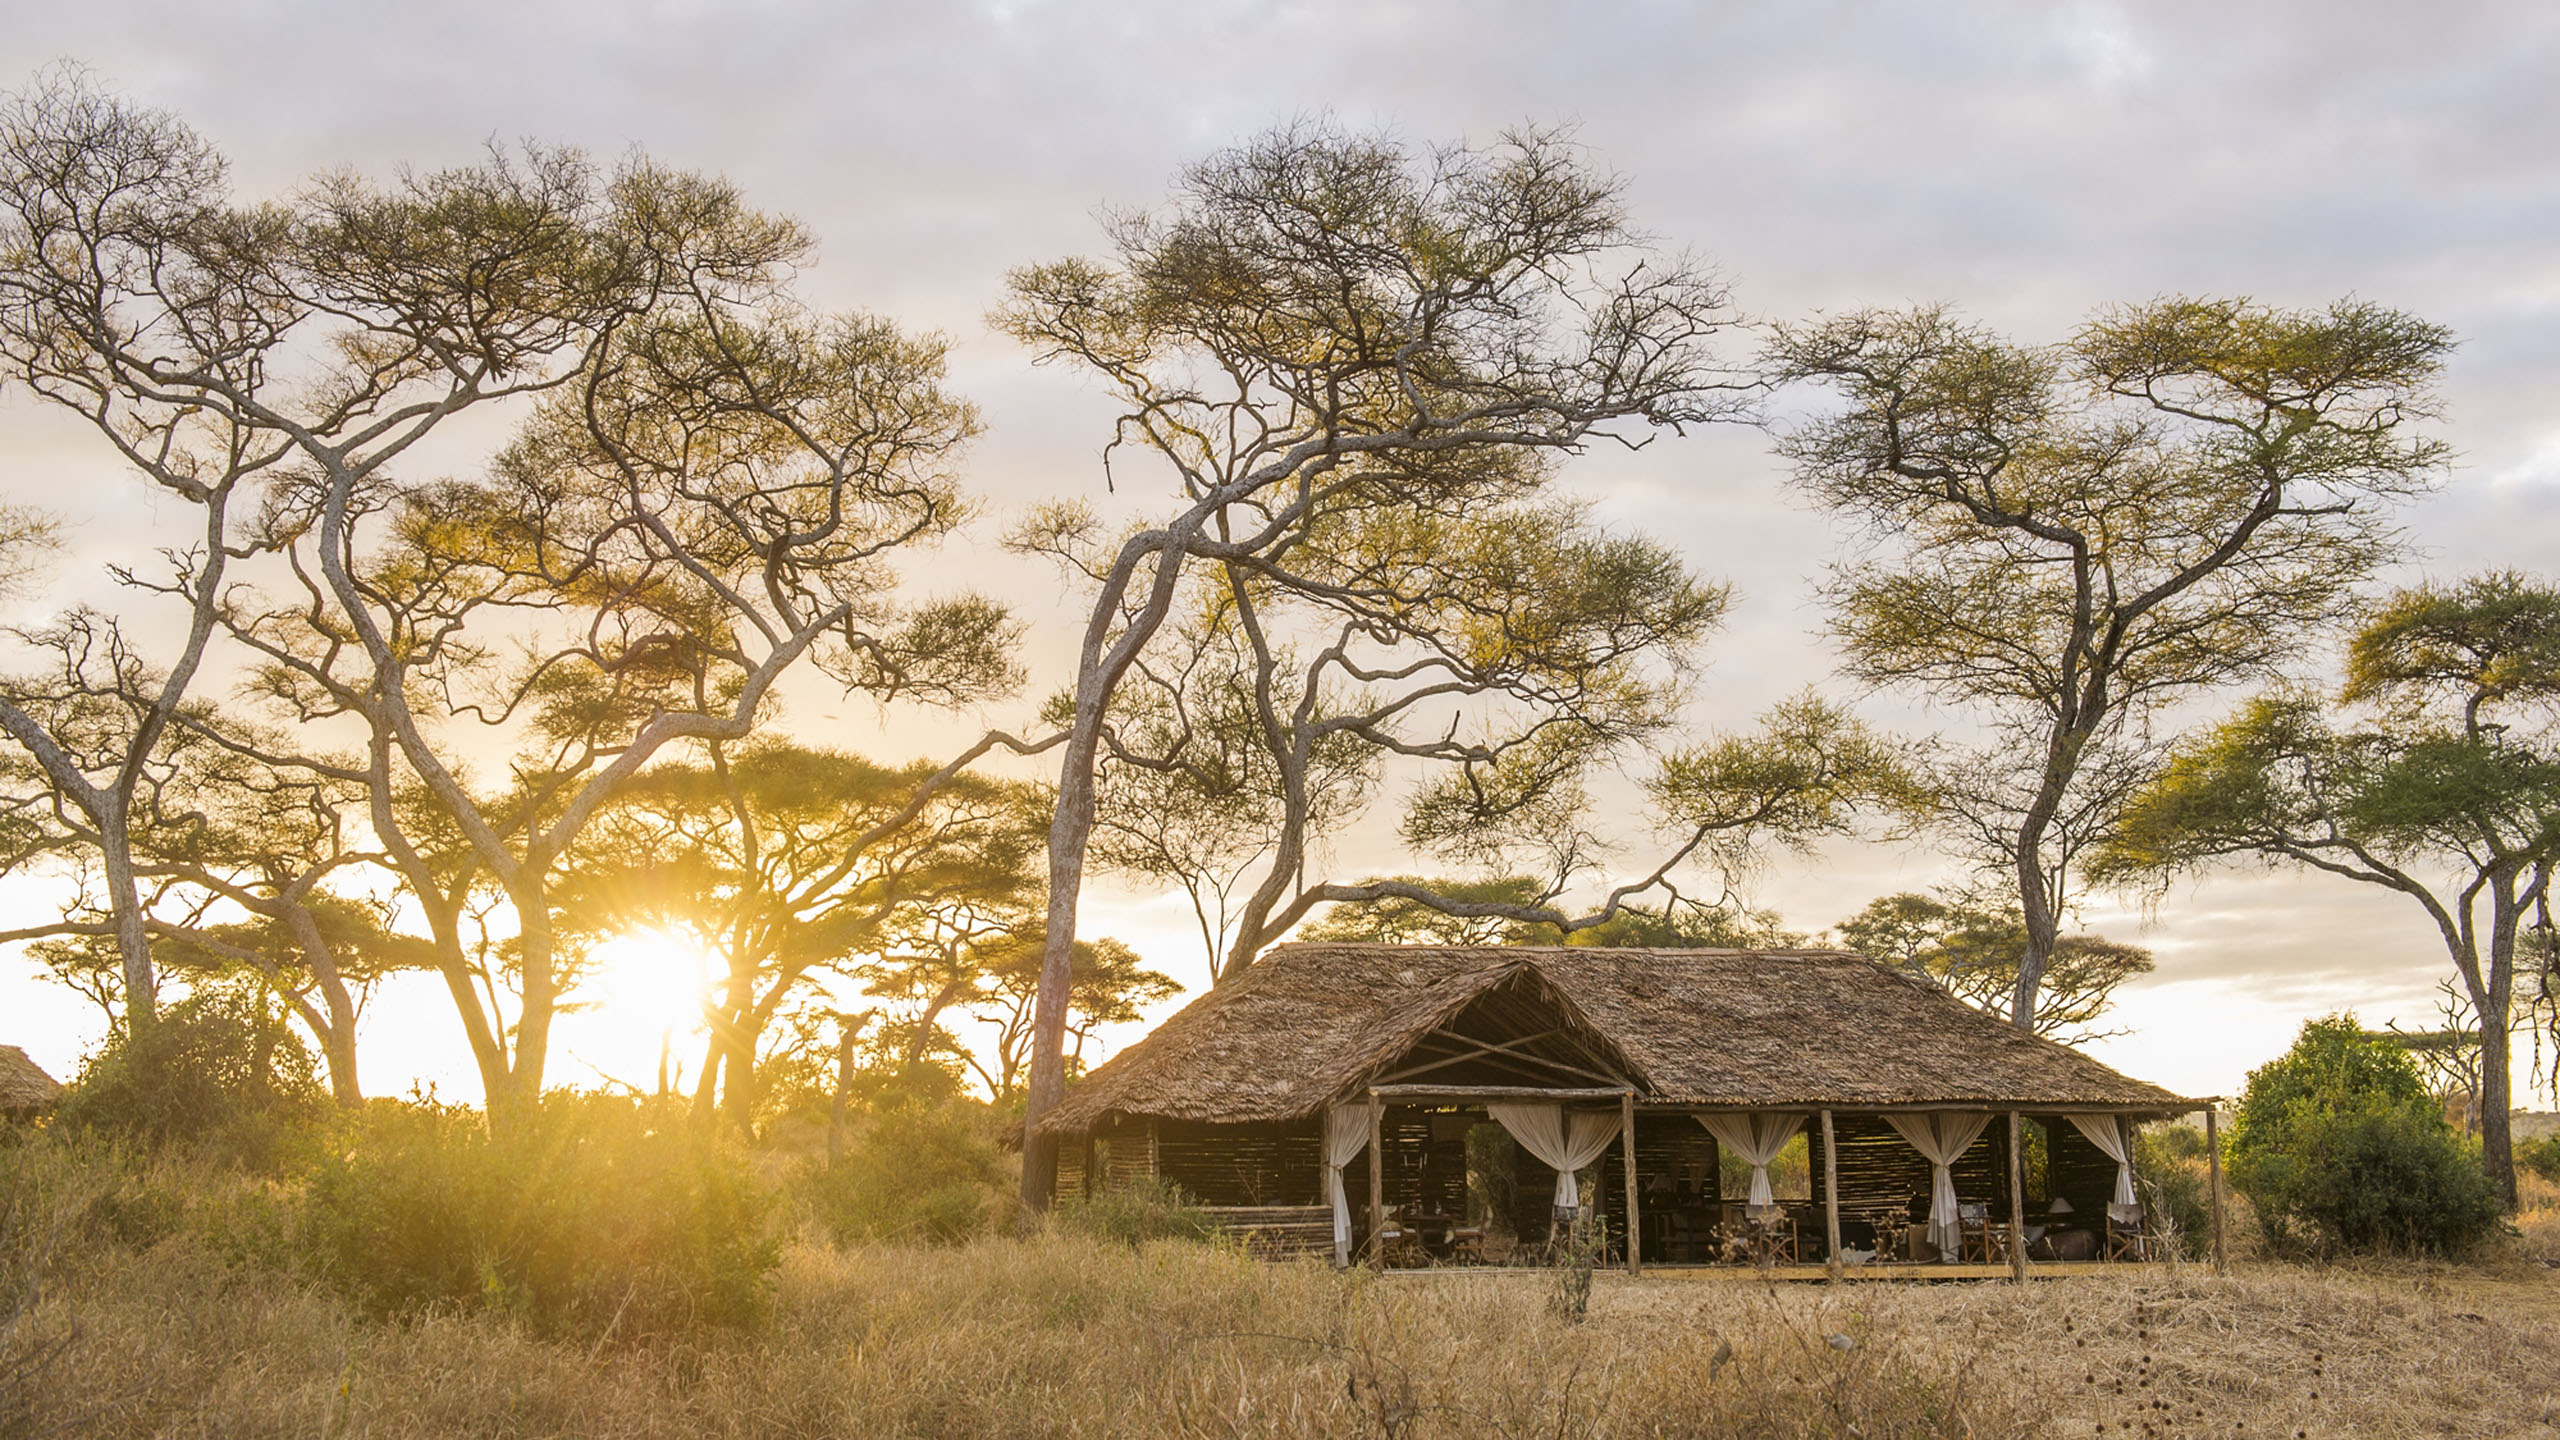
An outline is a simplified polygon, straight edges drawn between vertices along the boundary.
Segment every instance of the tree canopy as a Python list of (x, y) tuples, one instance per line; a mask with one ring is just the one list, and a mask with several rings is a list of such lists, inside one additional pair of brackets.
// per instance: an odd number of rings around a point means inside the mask
[(1842, 408), (1786, 430), (1779, 442), (1807, 495), (1864, 528), (1870, 544), (1837, 567), (1828, 594), (1850, 675), (1873, 685), (1908, 687), (1963, 707), (1986, 728), (1986, 743), (1947, 755), (1923, 804), (1984, 868), (2016, 886), (2028, 940), (2009, 1012), (2030, 1028), (2082, 857), (2098, 843), (2151, 762), (2146, 721), (2183, 696), (2274, 672), (2352, 605), (2357, 586), (2394, 547), (2390, 503), (2429, 484), (2446, 449), (2413, 425), (2434, 415), (2432, 386), (2452, 342), (2442, 327), (2360, 300), (2295, 312), (2232, 299), (2172, 298), (2103, 311), (2061, 345), (2021, 346), (1936, 308), (1860, 312), (1780, 329), (1768, 355), (1776, 377), (1829, 386)]
[(2101, 874), (2162, 880), (2232, 859), (2297, 866), (2396, 892), (2420, 907), (2439, 935), (2481, 1027), (2484, 1159), (2512, 1202), (2510, 1035), (2517, 1013), (2518, 956), (2527, 925), (2546, 910), (2560, 844), (2560, 592), (2529, 575), (2501, 572), (2401, 591), (2374, 610), (2349, 647), (2346, 681), (2335, 702), (2301, 685), (2257, 697), (2219, 725), (2177, 747), (2156, 779), (2135, 798), (2101, 860)]

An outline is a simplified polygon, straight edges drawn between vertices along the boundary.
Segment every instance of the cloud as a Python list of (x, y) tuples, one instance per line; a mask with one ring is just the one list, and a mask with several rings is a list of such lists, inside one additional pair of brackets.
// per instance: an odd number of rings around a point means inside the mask
[[(1184, 160), (1264, 125), (1319, 111), (1423, 143), (1560, 120), (1628, 181), (1629, 202), (1649, 231), (1722, 262), (1745, 308), (1762, 317), (1942, 297), (2028, 340), (2060, 337), (2100, 304), (2176, 291), (2240, 292), (2294, 305), (2355, 293), (2450, 323), (2468, 342), (2447, 382), (2448, 434), (2467, 467), (2409, 518), (2436, 569), (2545, 564), (2560, 551), (2559, 274), (2548, 240), (2560, 230), (2560, 9), (2532, 4), (1934, 3), (1828, 0), (1798, 5), (1242, 3), (722, 4), (244, 4), (223, 9), (127, 2), (8, 7), (14, 54), (84, 59), (108, 82), (180, 113), (230, 153), (244, 194), (273, 194), (318, 169), (463, 162), (487, 141), (529, 136), (730, 173), (758, 204), (804, 216), (823, 240), (813, 292), (954, 335), (956, 378), (991, 421), (971, 473), (999, 512), (1059, 493), (1094, 494), (1109, 412), (1075, 376), (1039, 370), (981, 323), (1008, 266), (1097, 247), (1096, 207), (1147, 205)], [(1835, 544), (1826, 520), (1796, 504), (1758, 437), (1736, 431), (1591, 458), (1578, 469), (1613, 521), (1673, 539), (1742, 594), (1700, 690), (1700, 723), (1731, 726), (1831, 669), (1806, 589)], [(2421, 986), (2440, 962), (2314, 880), (2216, 879), (2162, 914), (2163, 965), (2290, 1006), (2394, 975)], [(1900, 878), (1850, 862), (1769, 880), (1799, 923), (1826, 924)], [(60, 487), (78, 463), (24, 406), (0, 407), (0, 488)], [(1042, 612), (1057, 610), (1058, 581), (975, 542), (953, 548), (926, 585), (964, 577)], [(133, 545), (148, 521), (108, 504), (78, 543)], [(876, 749), (929, 749), (929, 726), (895, 722)]]

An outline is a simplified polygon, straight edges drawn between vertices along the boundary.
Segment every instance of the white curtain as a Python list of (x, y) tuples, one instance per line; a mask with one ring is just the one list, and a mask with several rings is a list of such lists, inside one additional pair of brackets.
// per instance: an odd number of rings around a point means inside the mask
[(1898, 1133), (1933, 1163), (1928, 1235), (1943, 1257), (1961, 1253), (1961, 1222), (1950, 1168), (1982, 1134), (1992, 1118), (1988, 1113), (1931, 1112), (1915, 1114), (1889, 1114), (1885, 1117)]
[(2074, 1114), (2068, 1117), (2085, 1137), (2118, 1165), (2114, 1203), (2125, 1206), (2136, 1203), (2129, 1151), (2118, 1117)]
[(1611, 1112), (1577, 1112), (1568, 1117), (1559, 1104), (1488, 1104), (1487, 1113), (1536, 1158), (1556, 1170), (1558, 1176), (1553, 1206), (1559, 1210), (1579, 1209), (1580, 1199), (1577, 1171), (1595, 1161), (1618, 1132), (1620, 1116)]
[(1336, 1265), (1349, 1265), (1351, 1218), (1344, 1183), (1343, 1168), (1368, 1146), (1369, 1132), (1367, 1106), (1338, 1105), (1326, 1112), (1323, 1137), (1327, 1192), (1332, 1209)]
[(1774, 1202), (1767, 1168), (1806, 1122), (1802, 1116), (1754, 1112), (1733, 1114), (1703, 1114), (1695, 1117), (1723, 1145), (1751, 1165), (1749, 1205), (1764, 1207)]

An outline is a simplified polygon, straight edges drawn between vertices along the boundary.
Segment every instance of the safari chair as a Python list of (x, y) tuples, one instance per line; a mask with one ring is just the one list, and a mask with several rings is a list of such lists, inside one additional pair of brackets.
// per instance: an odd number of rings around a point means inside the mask
[(2136, 1203), (2111, 1203), (2107, 1205), (2102, 1258), (2110, 1263), (2118, 1258), (2144, 1262), (2149, 1259), (2144, 1207)]
[(1987, 1263), (2000, 1263), (2008, 1260), (2011, 1237), (2007, 1226), (1992, 1219), (1988, 1203), (1960, 1203), (1959, 1208), (1960, 1236), (1959, 1259)]
[(1746, 1207), (1746, 1220), (1750, 1228), (1752, 1257), (1758, 1264), (1799, 1263), (1800, 1255), (1798, 1231), (1794, 1217), (1780, 1205)]

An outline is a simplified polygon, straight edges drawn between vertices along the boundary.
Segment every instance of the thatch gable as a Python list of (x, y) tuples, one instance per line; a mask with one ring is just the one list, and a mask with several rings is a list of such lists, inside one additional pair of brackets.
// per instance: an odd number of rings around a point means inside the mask
[(0, 1113), (38, 1109), (51, 1104), (64, 1089), (30, 1059), (21, 1047), (0, 1045)]
[(1991, 1107), (2103, 1107), (2168, 1113), (2193, 1108), (2193, 1102), (2127, 1077), (2061, 1044), (2029, 1035), (1970, 1008), (1927, 981), (1845, 951), (1440, 947), (1296, 944), (1279, 946), (1079, 1082), (1041, 1127), (1053, 1133), (1084, 1132), (1112, 1112), (1224, 1123), (1302, 1118), (1356, 1094), (1444, 1022), (1502, 987), (1539, 989), (1560, 1025), (1584, 1034), (1647, 1104), (1786, 1108), (1975, 1105)]

